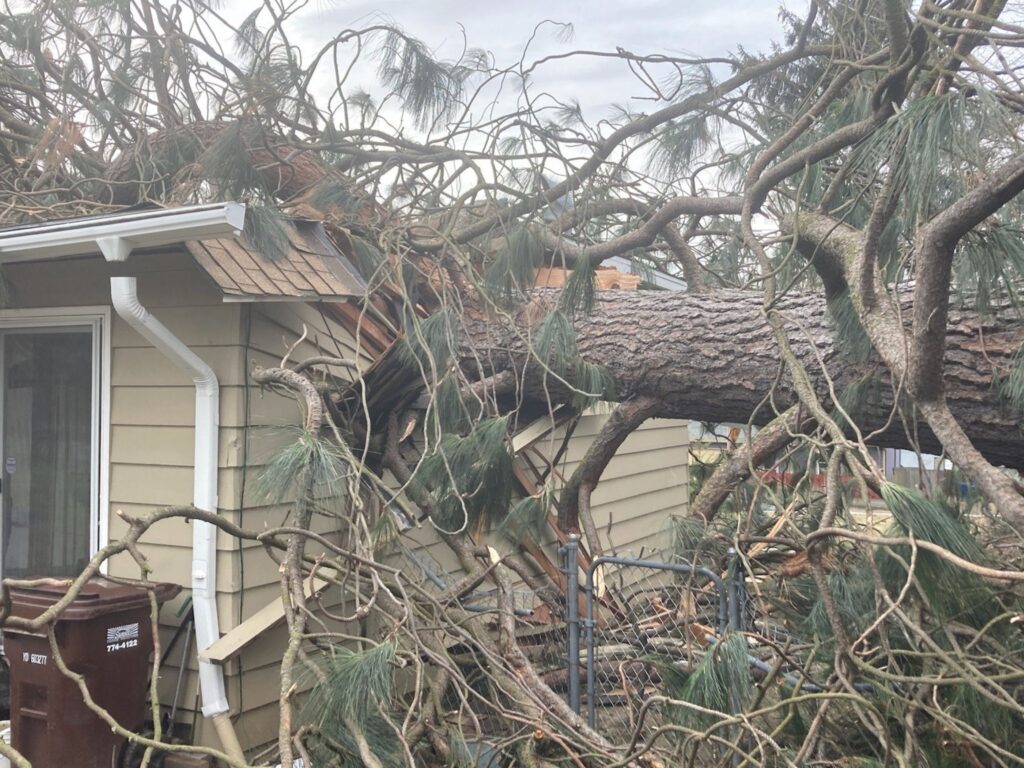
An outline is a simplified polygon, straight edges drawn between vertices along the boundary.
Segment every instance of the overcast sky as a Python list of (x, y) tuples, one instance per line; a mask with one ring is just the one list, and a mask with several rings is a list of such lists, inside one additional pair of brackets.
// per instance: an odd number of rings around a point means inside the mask
[[(544, 27), (531, 47), (532, 58), (573, 49), (612, 50), (619, 46), (636, 53), (721, 56), (742, 46), (750, 51), (763, 51), (782, 36), (776, 0), (638, 0), (383, 0), (314, 0), (295, 21), (291, 33), (309, 54), (341, 29), (362, 26), (386, 18), (425, 42), (442, 58), (457, 58), (464, 44), (492, 51), (499, 66), (516, 63), (537, 24), (545, 19), (573, 24), (574, 33), (571, 41), (557, 39), (555, 26)], [(605, 117), (611, 104), (645, 94), (621, 62), (592, 59), (549, 64), (536, 74), (535, 84), (563, 98), (574, 98), (582, 104), (589, 119)], [(375, 90), (369, 71), (350, 85)], [(803, 9), (806, 0), (787, 0), (790, 9)], [(239, 9), (249, 4), (236, 0)]]

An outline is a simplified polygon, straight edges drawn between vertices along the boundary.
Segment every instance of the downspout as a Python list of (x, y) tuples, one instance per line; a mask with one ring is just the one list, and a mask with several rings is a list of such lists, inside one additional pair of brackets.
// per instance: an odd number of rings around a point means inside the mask
[[(117, 314), (170, 360), (191, 374), (196, 390), (195, 412), (194, 503), (196, 508), (213, 513), (217, 511), (218, 477), (219, 383), (212, 369), (146, 309), (138, 300), (136, 277), (111, 276), (111, 302)], [(206, 521), (194, 521), (191, 582), (196, 642), (200, 652), (220, 638), (216, 598), (216, 526)], [(230, 718), (223, 671), (219, 665), (199, 659), (199, 677), (203, 715), (211, 720), (225, 753), (245, 763), (245, 758)], [(131, 250), (131, 245), (121, 238), (104, 238), (96, 241), (108, 261), (124, 261)]]

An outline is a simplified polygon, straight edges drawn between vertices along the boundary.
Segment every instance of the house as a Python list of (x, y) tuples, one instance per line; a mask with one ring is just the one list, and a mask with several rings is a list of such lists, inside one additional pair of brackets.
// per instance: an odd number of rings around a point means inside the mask
[[(272, 257), (253, 248), (243, 237), (245, 206), (231, 203), (166, 209), (151, 208), (0, 230), (0, 255), (7, 298), (0, 309), (0, 443), (3, 502), (0, 571), (6, 577), (77, 574), (92, 554), (126, 529), (119, 512), (136, 517), (163, 506), (196, 504), (248, 529), (270, 528), (283, 520), (287, 506), (263, 502), (254, 491), (262, 467), (285, 438), (277, 428), (296, 423), (299, 415), (291, 398), (261, 391), (249, 377), (254, 365), (275, 366), (289, 350), (293, 361), (321, 353), (370, 363), (381, 341), (357, 326), (367, 285), (352, 262), (316, 221), (291, 221), (286, 252)], [(269, 619), (280, 590), (277, 566), (255, 542), (239, 542), (206, 523), (174, 520), (157, 524), (142, 541), (156, 580), (180, 583), (187, 589), (162, 611), (168, 634), (182, 622), (183, 602), (190, 599), (195, 618), (195, 644), (203, 654), (243, 624), (262, 621), (261, 629), (210, 662), (188, 658), (177, 710), (180, 723), (195, 722), (194, 743), (230, 748), (233, 739), (246, 751), (271, 741), (277, 729), (278, 668), (285, 633)], [(687, 497), (687, 423), (654, 420), (629, 437), (593, 496), (594, 517), (613, 548), (653, 547), (667, 514), (683, 512)], [(568, 425), (538, 429), (520, 439), (522, 452), (557, 458), (556, 470), (566, 477), (608, 415), (599, 408)], [(442, 557), (440, 542), (428, 526), (407, 530), (409, 549)], [(166, 705), (176, 697), (177, 652), (164, 668), (159, 690)], [(126, 555), (109, 562), (110, 574), (137, 578), (139, 570)]]

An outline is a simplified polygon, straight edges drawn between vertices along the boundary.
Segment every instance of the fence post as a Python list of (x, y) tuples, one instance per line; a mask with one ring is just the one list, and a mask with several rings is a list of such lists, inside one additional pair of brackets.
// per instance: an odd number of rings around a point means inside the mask
[[(728, 597), (729, 629), (732, 633), (745, 631), (744, 623), (745, 593), (744, 570), (737, 549), (730, 547), (727, 552), (728, 560), (726, 590)], [(729, 697), (732, 714), (739, 714), (742, 709), (743, 692), (730, 688)], [(734, 752), (730, 761), (732, 765), (738, 766), (741, 762), (739, 753)], [(742, 745), (743, 739), (742, 730), (738, 725), (734, 732)]]
[(577, 534), (570, 534), (566, 543), (561, 549), (564, 556), (564, 571), (566, 575), (566, 620), (568, 636), (567, 659), (568, 685), (568, 702), (571, 709), (579, 715), (581, 707), (580, 674), (580, 627), (579, 604), (578, 563), (579, 538)]
[(738, 553), (734, 548), (730, 547), (727, 552), (728, 562), (727, 584), (729, 628), (738, 631), (744, 631), (744, 612), (746, 596), (744, 573)]

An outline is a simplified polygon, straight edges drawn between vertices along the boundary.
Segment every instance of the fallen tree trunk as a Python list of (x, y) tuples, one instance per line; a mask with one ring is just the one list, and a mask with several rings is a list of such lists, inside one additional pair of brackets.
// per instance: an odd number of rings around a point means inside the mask
[[(767, 422), (797, 400), (780, 359), (778, 345), (765, 318), (762, 294), (726, 290), (707, 294), (646, 291), (599, 291), (593, 312), (575, 319), (578, 349), (585, 361), (604, 367), (616, 382), (616, 400), (649, 395), (662, 401), (653, 416), (716, 422)], [(1011, 369), (1013, 353), (1024, 343), (1024, 321), (1006, 306), (983, 317), (972, 309), (950, 308), (944, 371), (945, 394), (953, 412), (978, 449), (993, 463), (1024, 469), (1024, 432), (1019, 411), (1001, 399), (993, 380)], [(780, 299), (775, 308), (785, 318), (792, 349), (805, 367), (827, 409), (854, 386), (869, 381), (853, 417), (859, 429), (874, 445), (909, 448), (915, 441), (924, 452), (941, 453), (942, 447), (923, 423), (917, 424), (904, 396), (896, 397), (889, 372), (876, 357), (861, 362), (852, 358), (838, 341), (823, 297), (797, 293)], [(514, 368), (531, 396), (565, 398), (567, 387), (528, 354), (532, 330), (558, 300), (555, 291), (536, 291), (517, 314), (515, 325), (474, 312), (463, 317), (466, 351), (461, 364), (471, 375), (482, 376)]]

